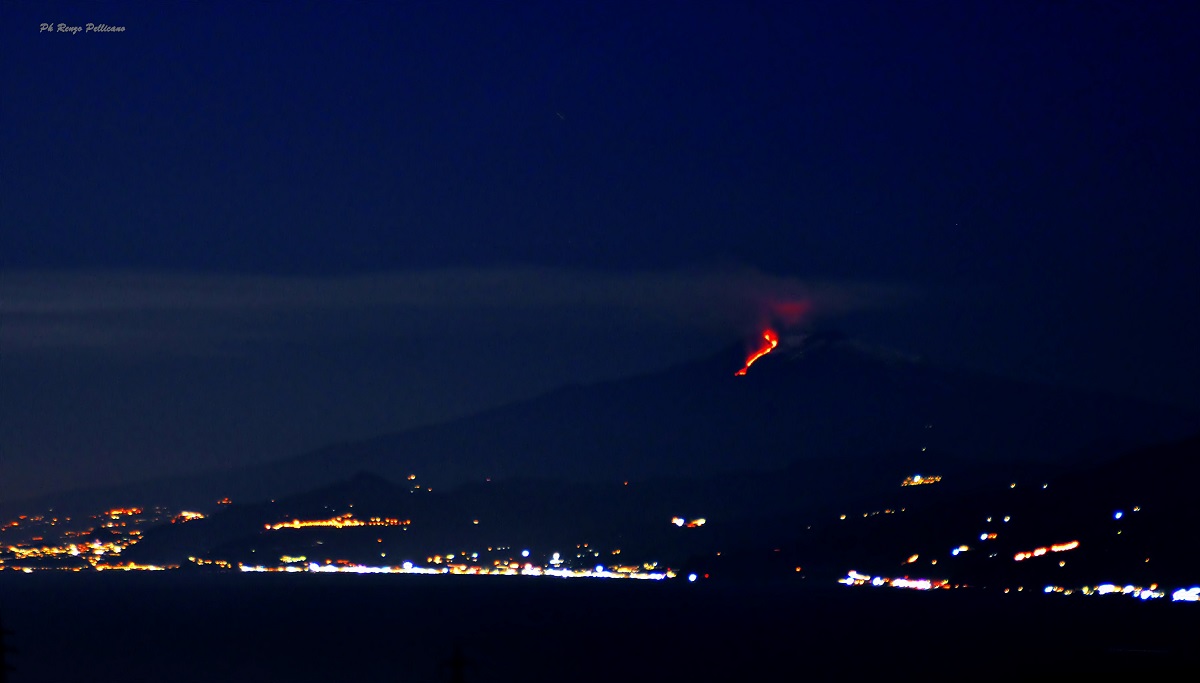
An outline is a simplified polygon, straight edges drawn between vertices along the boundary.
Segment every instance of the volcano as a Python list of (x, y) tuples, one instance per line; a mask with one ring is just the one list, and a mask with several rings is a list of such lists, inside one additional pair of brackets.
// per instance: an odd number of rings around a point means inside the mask
[[(1200, 418), (1184, 411), (1091, 393), (1023, 383), (948, 368), (867, 345), (834, 332), (784, 338), (772, 352), (758, 356), (750, 373), (734, 376), (745, 363), (744, 347), (735, 344), (707, 357), (647, 375), (584, 386), (568, 386), (544, 395), (464, 418), (352, 443), (336, 444), (287, 460), (254, 467), (105, 490), (103, 498), (151, 500), (180, 505), (204, 505), (227, 495), (242, 502), (310, 490), (367, 470), (397, 482), (415, 473), (426, 486), (440, 489), (490, 479), (531, 477), (593, 482), (646, 480), (665, 477), (712, 478), (739, 471), (766, 471), (811, 462), (877, 462), (895, 452), (990, 464), (1018, 461), (1057, 464), (1100, 461), (1136, 447), (1181, 438), (1197, 431)], [(65, 504), (73, 498), (65, 495), (46, 502)]]

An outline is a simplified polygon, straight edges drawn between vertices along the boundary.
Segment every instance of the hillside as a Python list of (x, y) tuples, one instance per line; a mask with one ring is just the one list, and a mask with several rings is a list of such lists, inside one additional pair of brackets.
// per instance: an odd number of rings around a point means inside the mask
[(814, 335), (785, 341), (774, 352), (758, 360), (746, 376), (734, 376), (746, 356), (739, 346), (661, 372), (587, 386), (573, 386), (469, 417), (358, 442), (335, 444), (288, 460), (242, 469), (45, 498), (38, 504), (121, 500), (156, 501), (179, 507), (203, 507), (224, 496), (245, 502), (291, 495), (368, 471), (396, 482), (415, 474), (436, 490), (489, 479), (542, 478), (584, 482), (646, 481), (658, 477), (710, 477), (741, 470), (779, 470), (797, 463), (878, 458), (895, 452), (936, 452), (967, 463), (1035, 462), (1054, 465), (1102, 460), (1135, 447), (1182, 437), (1200, 428), (1200, 417), (1183, 411), (1084, 392), (1043, 387), (942, 368), (934, 364), (872, 349), (837, 335)]

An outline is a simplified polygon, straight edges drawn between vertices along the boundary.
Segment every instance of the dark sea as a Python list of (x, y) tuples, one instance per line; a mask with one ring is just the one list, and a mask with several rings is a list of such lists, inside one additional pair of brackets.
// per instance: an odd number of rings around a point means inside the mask
[(1195, 680), (1200, 667), (1200, 605), (1143, 602), (1122, 596), (1088, 597), (960, 590), (928, 593), (795, 582), (740, 584), (499, 577), (385, 575), (267, 575), (109, 572), (77, 574), (0, 572), (0, 607), (10, 646), (11, 683), (134, 682), (389, 681), (681, 681), (1028, 680), (1045, 676), (1129, 675), (1138, 680)]

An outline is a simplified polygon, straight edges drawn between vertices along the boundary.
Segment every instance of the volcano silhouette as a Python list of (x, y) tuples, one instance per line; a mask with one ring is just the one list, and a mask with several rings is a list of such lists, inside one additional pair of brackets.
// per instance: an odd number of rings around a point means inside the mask
[(866, 345), (834, 332), (782, 338), (777, 349), (757, 359), (746, 376), (734, 376), (746, 361), (747, 346), (734, 344), (708, 357), (637, 377), (582, 386), (575, 385), (468, 417), (357, 442), (336, 444), (284, 461), (203, 476), (176, 478), (122, 491), (171, 502), (210, 501), (223, 496), (255, 500), (305, 491), (367, 471), (397, 482), (419, 473), (421, 482), (442, 488), (466, 482), (519, 477), (556, 478), (583, 481), (624, 481), (663, 477), (711, 477), (728, 471), (778, 469), (797, 462), (871, 458), (893, 452), (938, 452), (968, 462), (991, 463), (1017, 461), (1060, 463), (1098, 461), (1146, 444), (1182, 438), (1200, 429), (1196, 414), (1092, 393), (1029, 384), (955, 370)]

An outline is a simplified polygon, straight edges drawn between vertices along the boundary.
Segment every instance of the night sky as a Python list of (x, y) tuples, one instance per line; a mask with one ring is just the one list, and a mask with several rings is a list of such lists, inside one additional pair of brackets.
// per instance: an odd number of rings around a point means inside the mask
[[(847, 2), (38, 3), (7, 1), (0, 15), (0, 498), (282, 458), (323, 445), (461, 415), (557, 387), (661, 369), (752, 338), (774, 302), (809, 301), (805, 326), (838, 330), (950, 365), (1200, 409), (1200, 283), (1197, 190), (1200, 186), (1200, 10), (1195, 3)], [(92, 22), (126, 30), (70, 34), (56, 28)]]

